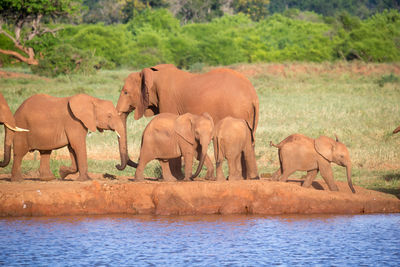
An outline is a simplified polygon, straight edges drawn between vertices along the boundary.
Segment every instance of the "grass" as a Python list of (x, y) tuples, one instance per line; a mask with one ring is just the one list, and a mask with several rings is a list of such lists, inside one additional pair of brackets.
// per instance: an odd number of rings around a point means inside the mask
[[(276, 143), (293, 133), (301, 133), (314, 138), (323, 135), (334, 137), (335, 132), (341, 141), (347, 145), (351, 153), (353, 165), (353, 184), (372, 189), (399, 195), (400, 191), (400, 134), (393, 136), (391, 132), (400, 124), (400, 66), (395, 64), (380, 64), (348, 63), (337, 63), (306, 63), (235, 65), (230, 67), (241, 71), (250, 78), (258, 93), (260, 101), (260, 118), (256, 138), (256, 155), (260, 173), (271, 173), (279, 167), (276, 148), (269, 147), (270, 140)], [(44, 93), (62, 97), (81, 93), (85, 93), (101, 98), (110, 100), (116, 105), (124, 80), (132, 70), (117, 70), (113, 71), (101, 71), (92, 76), (73, 75), (47, 80), (39, 79), (1, 79), (0, 90), (8, 101), (12, 111), (16, 110), (23, 100), (36, 93)], [(128, 168), (122, 172), (115, 169), (119, 156), (117, 141), (114, 132), (92, 133), (87, 139), (89, 163), (89, 172), (134, 176), (134, 169)], [(133, 116), (128, 117), (128, 138), (129, 152), (132, 159), (137, 160), (139, 152), (142, 131), (150, 119), (133, 120)], [(58, 167), (62, 164), (68, 164), (69, 158), (66, 148), (52, 152), (52, 171), (58, 175)], [(34, 171), (38, 166), (38, 152), (25, 157), (23, 165), (23, 172)], [(146, 169), (145, 176), (155, 176), (161, 173), (158, 164), (153, 160)], [(345, 169), (332, 164), (336, 180), (346, 181)], [(0, 169), (0, 173), (10, 173), (11, 163), (7, 168)], [(29, 73), (29, 70), (12, 69), (19, 72)], [(1, 141), (5, 130), (0, 129)], [(300, 177), (304, 173), (297, 173), (294, 177)], [(213, 154), (211, 145), (208, 153)], [(3, 143), (0, 148), (3, 152)]]

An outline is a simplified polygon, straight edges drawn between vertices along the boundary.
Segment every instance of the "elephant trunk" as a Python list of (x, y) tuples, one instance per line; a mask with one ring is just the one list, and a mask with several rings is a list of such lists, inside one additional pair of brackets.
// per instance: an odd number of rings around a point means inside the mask
[(136, 163), (132, 162), (129, 158), (128, 154), (127, 141), (127, 135), (126, 122), (128, 113), (122, 113), (120, 117), (122, 124), (118, 126), (116, 130), (119, 134), (119, 148), (120, 154), (121, 164), (116, 165), (116, 168), (121, 171), (125, 169), (127, 165), (131, 166), (135, 164), (137, 165)]
[(11, 147), (14, 135), (14, 132), (7, 127), (5, 125), (5, 130), (4, 149), (4, 158), (2, 162), (0, 162), (0, 167), (5, 167), (9, 164), (11, 156)]
[(198, 176), (204, 164), (205, 160), (205, 159), (207, 155), (208, 142), (202, 141), (204, 142), (200, 142), (201, 146), (200, 161), (196, 171), (190, 178), (192, 180)]
[(355, 193), (355, 190), (352, 183), (351, 176), (351, 164), (347, 164), (349, 165), (346, 165), (346, 169), (347, 179), (348, 184), (352, 192)]

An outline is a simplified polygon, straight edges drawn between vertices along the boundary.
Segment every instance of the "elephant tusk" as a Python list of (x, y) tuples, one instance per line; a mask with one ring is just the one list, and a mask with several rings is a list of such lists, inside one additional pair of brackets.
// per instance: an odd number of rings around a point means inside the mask
[(29, 130), (27, 129), (22, 128), (18, 127), (16, 127), (17, 131), (24, 132), (29, 132)]
[(119, 139), (120, 137), (121, 139), (120, 133), (119, 135), (118, 131), (115, 131)]
[(29, 130), (18, 127), (13, 127), (7, 123), (4, 123), (6, 127), (10, 129), (11, 130), (15, 131), (16, 132), (29, 132)]

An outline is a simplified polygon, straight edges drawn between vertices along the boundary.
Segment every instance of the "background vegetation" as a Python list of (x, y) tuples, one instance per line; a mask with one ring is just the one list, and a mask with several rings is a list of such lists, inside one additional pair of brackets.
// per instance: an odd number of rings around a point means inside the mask
[[(53, 76), (77, 72), (90, 74), (99, 69), (132, 68), (140, 68), (161, 63), (171, 63), (183, 68), (193, 69), (200, 64), (212, 66), (240, 63), (302, 61), (320, 62), (340, 60), (361, 60), (365, 62), (395, 62), (400, 60), (400, 17), (398, 1), (375, 0), (351, 1), (336, 0), (330, 1), (305, 0), (301, 1), (235, 0), (209, 0), (205, 1), (193, 0), (158, 1), (122, 0), (61, 0), (69, 8), (57, 7), (64, 12), (64, 16), (59, 17), (48, 7), (29, 13), (29, 9), (14, 10), (12, 14), (20, 12), (29, 18), (38, 12), (44, 12), (41, 23), (49, 29), (58, 29), (50, 34), (47, 30), (29, 40), (25, 38), (24, 46), (33, 48), (39, 65), (32, 68), (34, 72), (46, 76)], [(0, 7), (0, 14), (7, 14), (5, 22), (0, 25), (3, 31), (12, 35), (12, 29), (18, 21), (4, 10), (9, 9), (7, 0)], [(13, 49), (13, 42), (4, 34), (0, 34), (0, 47), (4, 49)], [(4, 66), (9, 66), (13, 60), (10, 56), (0, 55), (0, 60)], [(30, 35), (29, 23), (22, 29), (22, 35)], [(49, 0), (39, 0), (40, 4), (45, 5)], [(37, 1), (24, 1), (37, 5)]]

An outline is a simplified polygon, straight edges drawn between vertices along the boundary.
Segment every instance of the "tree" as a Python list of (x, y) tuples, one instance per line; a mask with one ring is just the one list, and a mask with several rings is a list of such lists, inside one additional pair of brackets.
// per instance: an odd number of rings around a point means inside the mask
[(233, 8), (234, 9), (236, 13), (243, 13), (248, 15), (253, 20), (258, 21), (265, 18), (268, 14), (269, 12), (268, 10), (269, 0), (234, 0), (232, 4)]
[(191, 22), (200, 22), (211, 21), (213, 18), (222, 16), (223, 14), (222, 7), (225, 1), (226, 0), (177, 0), (179, 8), (178, 7), (177, 17), (179, 17), (184, 24)]
[[(35, 52), (33, 48), (28, 46), (28, 44), (34, 37), (48, 33), (54, 34), (59, 28), (52, 29), (44, 27), (43, 26), (42, 20), (60, 17), (72, 14), (79, 10), (81, 6), (81, 0), (2, 0), (0, 4), (0, 34), (4, 35), (13, 42), (14, 46), (17, 51), (11, 50), (0, 49), (0, 53), (11, 56), (30, 65), (37, 65), (38, 61), (35, 57)], [(9, 31), (10, 28), (13, 28), (14, 34)], [(27, 28), (29, 24), (30, 29)]]

